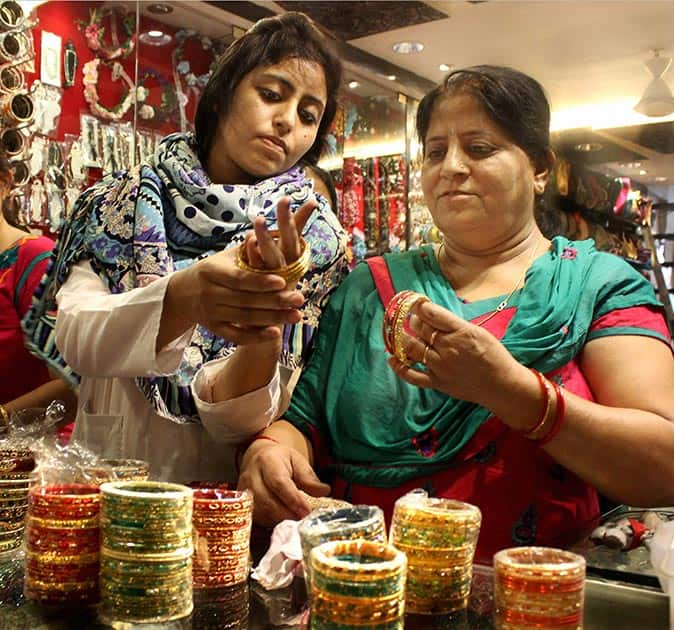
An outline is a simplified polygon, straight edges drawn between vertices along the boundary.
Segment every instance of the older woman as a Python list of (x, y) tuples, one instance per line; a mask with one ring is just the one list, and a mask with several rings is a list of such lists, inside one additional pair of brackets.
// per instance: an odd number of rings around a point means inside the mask
[[(534, 204), (544, 191), (553, 159), (549, 144), (549, 105), (538, 82), (508, 67), (480, 66), (454, 72), (421, 102), (417, 121), (424, 152), (422, 182), (425, 199), (443, 238), (441, 245), (384, 257), (357, 268), (333, 296), (323, 316), (314, 353), (299, 382), (284, 420), (273, 424), (251, 443), (243, 458), (240, 486), (253, 488), (260, 522), (304, 515), (308, 508), (305, 494), (326, 494), (330, 489), (313, 473), (312, 466), (332, 485), (333, 496), (382, 506), (389, 515), (395, 499), (414, 487), (479, 505), (484, 514), (477, 557), (488, 558), (498, 549), (518, 544), (564, 545), (576, 539), (598, 515), (597, 491), (618, 501), (639, 505), (670, 505), (674, 499), (674, 423), (674, 364), (662, 311), (649, 284), (618, 257), (596, 251), (592, 242), (543, 237), (534, 219)], [(407, 328), (403, 310), (413, 313)]]
[[(290, 13), (260, 21), (226, 50), (212, 74), (197, 111), (194, 136), (175, 134), (163, 140), (151, 164), (108, 178), (83, 193), (57, 245), (56, 260), (44, 285), (42, 299), (26, 323), (34, 344), (56, 364), (60, 364), (59, 349), (68, 365), (81, 376), (79, 408), (74, 437), (100, 456), (147, 459), (152, 477), (183, 482), (202, 479), (233, 480), (234, 450), (241, 437), (266, 427), (284, 403), (282, 382), (299, 363), (316, 326), (324, 299), (343, 276), (344, 234), (322, 197), (315, 202), (311, 182), (295, 165), (302, 157), (316, 161), (334, 114), (342, 67), (322, 34), (305, 15)], [(286, 282), (288, 265), (295, 264), (302, 251), (301, 231), (312, 260), (299, 288)], [(55, 329), (50, 314), (55, 300), (59, 306)], [(267, 269), (280, 269), (279, 274), (257, 273)], [(268, 227), (280, 230), (277, 239)]]

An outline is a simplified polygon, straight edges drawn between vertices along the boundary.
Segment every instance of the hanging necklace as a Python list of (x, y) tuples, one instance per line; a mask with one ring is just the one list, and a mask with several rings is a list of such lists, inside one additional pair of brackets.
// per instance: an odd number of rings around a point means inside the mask
[[(527, 265), (510, 292), (497, 306), (492, 312), (478, 322), (474, 325), (481, 326), (494, 317), (506, 308), (511, 298), (525, 278), (527, 272), (533, 261), (542, 238), (540, 236), (533, 250)], [(441, 250), (445, 247), (444, 238), (438, 251), (438, 261), (440, 261)]]

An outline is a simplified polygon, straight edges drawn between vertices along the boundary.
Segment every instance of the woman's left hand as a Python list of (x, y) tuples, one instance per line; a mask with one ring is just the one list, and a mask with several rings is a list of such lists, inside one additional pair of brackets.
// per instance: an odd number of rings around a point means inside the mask
[(306, 201), (293, 215), (290, 209), (290, 197), (284, 197), (279, 202), (277, 209), (277, 220), (279, 232), (279, 239), (275, 240), (270, 233), (263, 217), (257, 217), (253, 223), (254, 231), (247, 235), (245, 243), (246, 254), (249, 265), (257, 269), (268, 269), (281, 268), (294, 262), (300, 257), (301, 253), (300, 235), (306, 222), (318, 205), (315, 200)]
[(452, 397), (477, 403), (489, 407), (493, 394), (501, 388), (509, 387), (508, 376), (522, 367), (494, 335), (488, 331), (457, 316), (446, 309), (429, 302), (423, 302), (414, 311), (410, 324), (417, 337), (405, 335), (405, 347), (408, 358), (413, 362), (425, 363), (425, 371), (404, 365), (394, 357), (389, 358), (389, 364), (400, 378), (413, 385), (442, 391)]

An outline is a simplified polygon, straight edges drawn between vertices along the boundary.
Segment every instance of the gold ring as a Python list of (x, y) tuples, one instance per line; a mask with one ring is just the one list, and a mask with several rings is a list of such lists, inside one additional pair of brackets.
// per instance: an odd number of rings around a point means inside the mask
[(434, 347), (434, 343), (435, 339), (438, 334), (438, 330), (436, 329), (434, 329), (431, 335), (429, 342), (428, 341), (428, 346), (433, 347)]
[(426, 344), (424, 348), (424, 350), (421, 362), (424, 366), (427, 366), (427, 357), (429, 350), (431, 346), (430, 344)]

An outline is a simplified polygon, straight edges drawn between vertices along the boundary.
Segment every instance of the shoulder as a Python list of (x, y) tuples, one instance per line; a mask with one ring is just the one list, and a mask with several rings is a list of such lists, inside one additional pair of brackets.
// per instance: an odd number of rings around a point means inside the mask
[(28, 262), (41, 254), (50, 253), (54, 246), (54, 241), (47, 237), (43, 236), (39, 236), (37, 237), (28, 237), (19, 245), (19, 259)]

